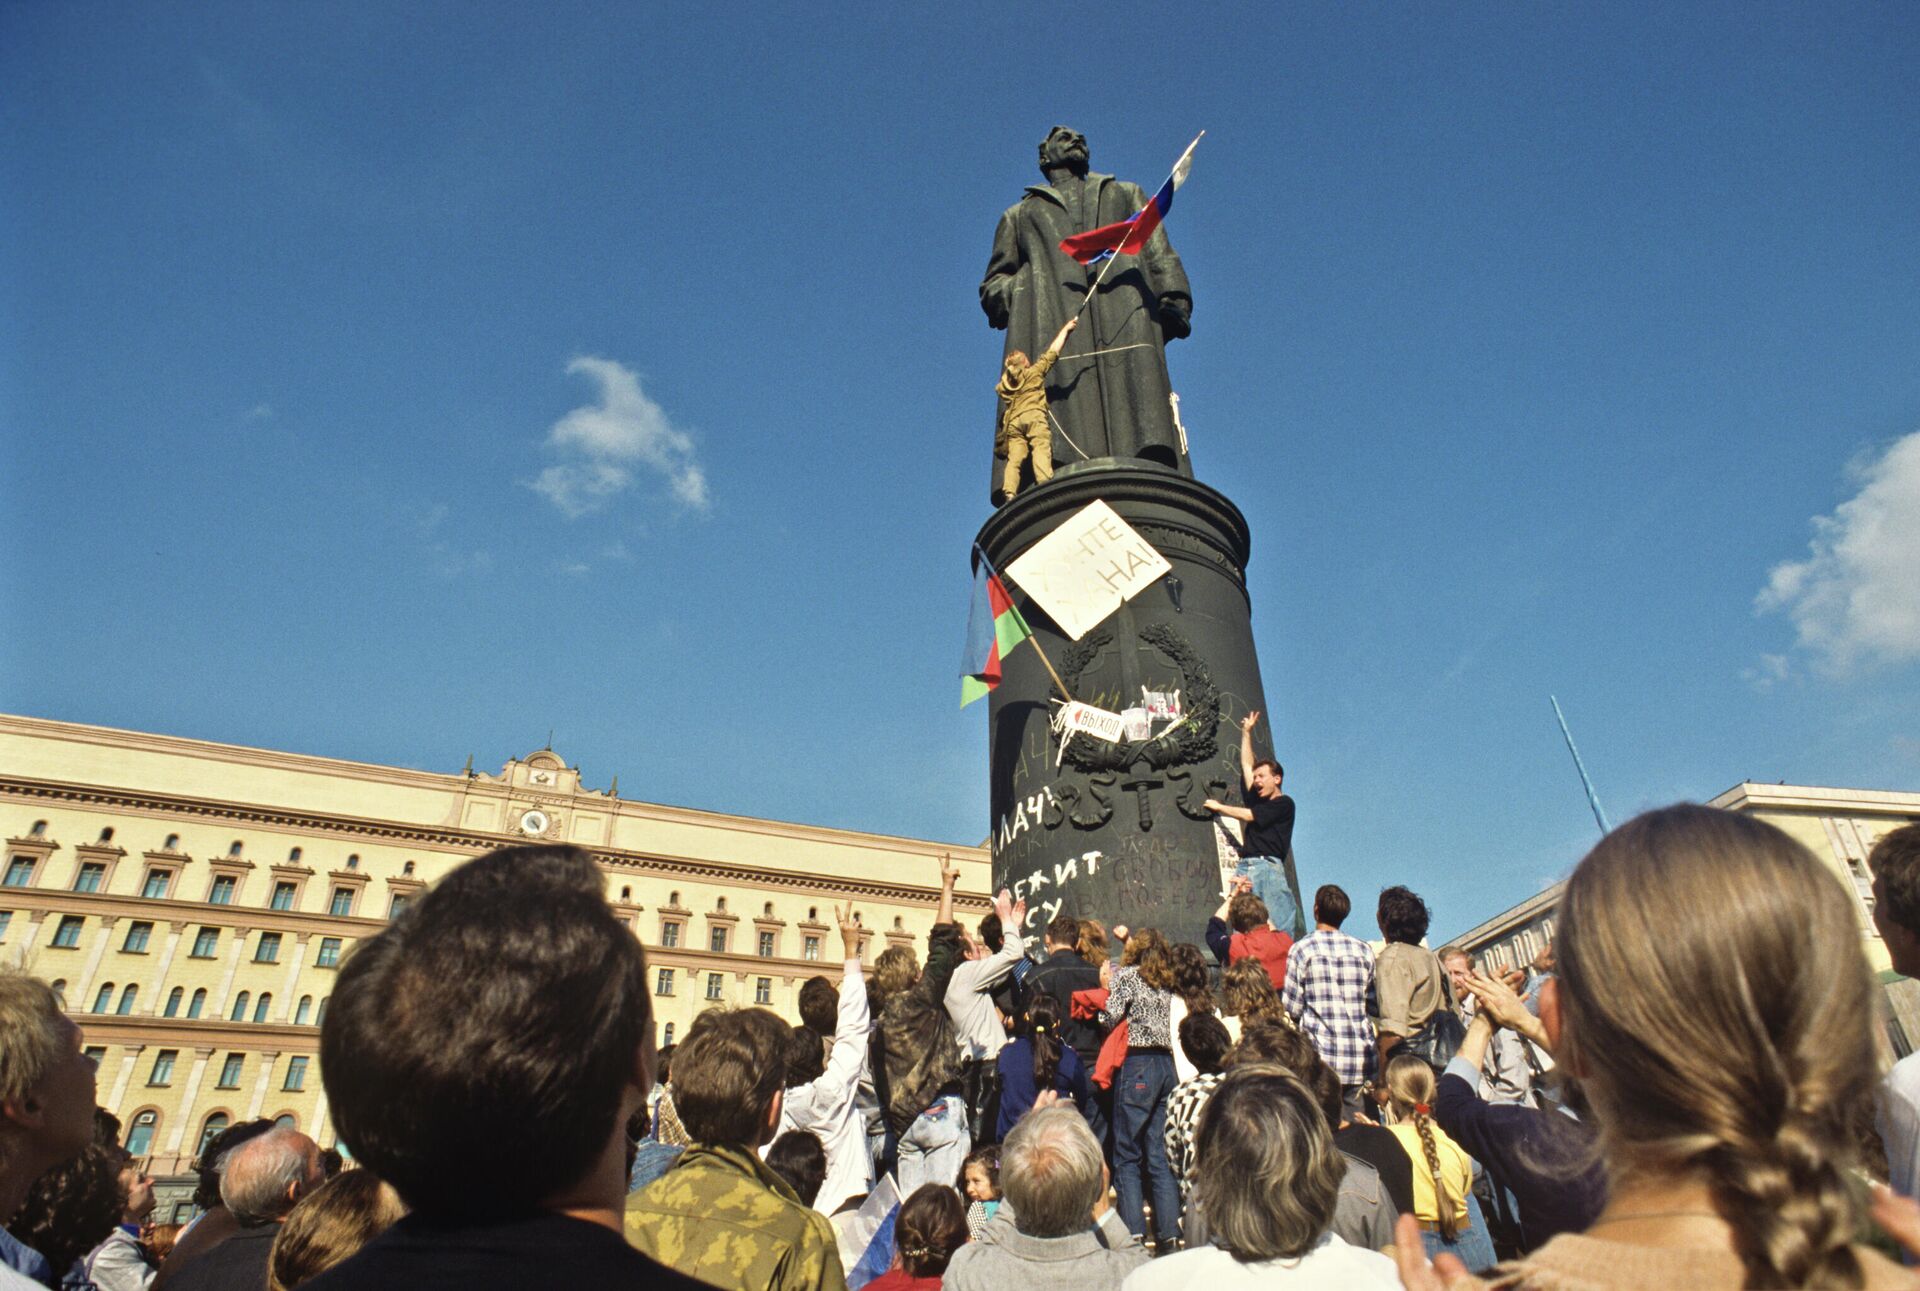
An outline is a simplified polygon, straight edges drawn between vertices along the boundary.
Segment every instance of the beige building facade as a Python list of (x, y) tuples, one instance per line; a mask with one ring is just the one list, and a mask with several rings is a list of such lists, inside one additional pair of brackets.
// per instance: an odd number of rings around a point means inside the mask
[[(499, 774), (428, 772), (0, 714), (0, 836), (6, 839), (0, 882), (0, 959), (55, 983), (99, 1065), (100, 1103), (121, 1118), (129, 1147), (161, 1178), (182, 1178), (201, 1141), (225, 1125), (266, 1115), (335, 1145), (319, 1068), (319, 1030), (339, 964), (436, 879), (470, 857), (517, 842), (567, 842), (589, 850), (606, 873), (609, 902), (646, 947), (660, 1044), (671, 1043), (706, 1006), (760, 1004), (797, 1022), (797, 989), (812, 974), (837, 977), (841, 951), (833, 904), (849, 900), (867, 932), (865, 959), (892, 943), (922, 948), (933, 920), (942, 854), (961, 868), (959, 911), (969, 920), (987, 912), (988, 856), (985, 848), (792, 824), (633, 801), (583, 784), (579, 769), (548, 748), (509, 761)], [(170, 1218), (183, 1190), (170, 1186), (161, 1212)]]

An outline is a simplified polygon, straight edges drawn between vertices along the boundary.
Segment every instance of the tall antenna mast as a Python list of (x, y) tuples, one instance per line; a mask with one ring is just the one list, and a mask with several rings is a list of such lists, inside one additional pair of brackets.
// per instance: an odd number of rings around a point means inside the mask
[(1550, 694), (1550, 700), (1564, 738), (1577, 770), (1596, 821), (1603, 836), (1611, 832), (1611, 826), (1598, 798), (1576, 746), (1563, 713), (1555, 697)]

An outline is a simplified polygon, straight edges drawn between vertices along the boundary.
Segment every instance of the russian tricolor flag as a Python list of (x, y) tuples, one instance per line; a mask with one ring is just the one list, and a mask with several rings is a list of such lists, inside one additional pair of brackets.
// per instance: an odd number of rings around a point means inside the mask
[(1061, 251), (1090, 266), (1112, 254), (1139, 254), (1170, 211), (1174, 193), (1185, 181), (1190, 171), (1192, 156), (1204, 130), (1187, 148), (1176, 163), (1168, 179), (1148, 203), (1127, 219), (1068, 237), (1059, 244)]

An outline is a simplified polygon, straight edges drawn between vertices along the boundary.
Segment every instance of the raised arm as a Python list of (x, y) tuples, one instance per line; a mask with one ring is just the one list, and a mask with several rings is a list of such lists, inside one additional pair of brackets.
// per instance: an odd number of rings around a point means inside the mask
[(1058, 354), (1062, 349), (1068, 337), (1078, 325), (1079, 317), (1069, 318), (1053, 339), (1046, 352), (1050, 356)]
[[(1253, 748), (1252, 731), (1261, 714), (1256, 710), (1249, 712), (1241, 722), (1240, 761), (1244, 788), (1251, 790), (1253, 786), (1252, 775), (1256, 759)], [(1243, 819), (1252, 820), (1250, 812)]]
[(959, 874), (958, 868), (953, 865), (949, 854), (942, 853), (941, 859), (940, 877), (941, 881), (941, 890), (936, 915), (936, 924), (953, 923), (954, 892)]
[(829, 1085), (844, 1098), (852, 1098), (867, 1057), (870, 1022), (870, 1006), (862, 975), (859, 942), (859, 925), (853, 922), (849, 904), (835, 908), (843, 944), (844, 958), (835, 1035), (824, 1075), (816, 1083)]

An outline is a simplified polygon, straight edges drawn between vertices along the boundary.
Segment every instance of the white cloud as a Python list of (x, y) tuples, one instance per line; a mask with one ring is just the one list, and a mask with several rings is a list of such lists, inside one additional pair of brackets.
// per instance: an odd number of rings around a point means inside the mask
[(246, 414), (246, 419), (250, 421), (265, 421), (273, 419), (275, 411), (271, 404), (262, 401), (253, 406)]
[(577, 357), (568, 364), (568, 374), (585, 374), (599, 384), (599, 402), (573, 409), (551, 427), (545, 443), (568, 460), (543, 470), (529, 485), (572, 519), (599, 509), (634, 485), (636, 469), (650, 471), (664, 480), (675, 500), (688, 509), (705, 512), (709, 505), (708, 484), (689, 435), (673, 425), (662, 408), (643, 393), (637, 373), (616, 362), (595, 357)]
[(1828, 672), (1840, 676), (1863, 664), (1920, 661), (1920, 431), (1896, 441), (1886, 452), (1855, 467), (1860, 490), (1828, 516), (1815, 517), (1809, 558), (1775, 565), (1755, 604), (1761, 612), (1784, 611), (1794, 620), (1798, 646)]

